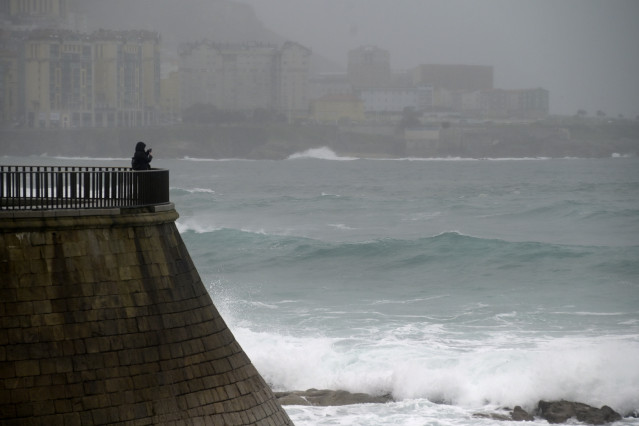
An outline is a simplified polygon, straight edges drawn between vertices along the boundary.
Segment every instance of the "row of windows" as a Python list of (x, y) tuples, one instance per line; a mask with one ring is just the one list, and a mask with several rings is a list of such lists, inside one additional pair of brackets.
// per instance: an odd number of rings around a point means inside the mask
[[(60, 10), (60, 2), (65, 0), (21, 0), (16, 4), (14, 3), (15, 6), (17, 6), (17, 10), (12, 11), (15, 13), (24, 14), (35, 14), (42, 15), (56, 13)], [(7, 1), (9, 0), (2, 0)]]

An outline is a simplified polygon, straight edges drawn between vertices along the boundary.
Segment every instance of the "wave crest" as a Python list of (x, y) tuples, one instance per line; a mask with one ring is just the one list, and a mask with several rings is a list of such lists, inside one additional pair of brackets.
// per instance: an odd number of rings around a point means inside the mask
[(296, 159), (316, 159), (327, 160), (348, 161), (357, 160), (357, 157), (346, 157), (338, 156), (334, 151), (327, 147), (317, 148), (309, 149), (305, 151), (298, 153), (293, 154), (288, 157), (289, 160)]

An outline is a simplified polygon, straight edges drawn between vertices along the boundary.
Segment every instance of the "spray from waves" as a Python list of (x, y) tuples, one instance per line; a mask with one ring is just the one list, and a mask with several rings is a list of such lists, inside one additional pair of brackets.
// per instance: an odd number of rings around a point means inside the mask
[(213, 194), (217, 193), (212, 189), (208, 188), (190, 188), (174, 187), (170, 187), (170, 191), (174, 191), (180, 193), (187, 193), (191, 194), (204, 193)]
[(179, 218), (176, 222), (176, 226), (180, 234), (184, 234), (191, 231), (197, 234), (204, 234), (214, 232), (221, 229), (209, 220), (200, 220), (196, 217), (190, 217), (186, 218)]
[(485, 342), (480, 346), (460, 350), (448, 348), (446, 339), (436, 342), (426, 342), (419, 340), (399, 340), (391, 334), (375, 333), (376, 339), (356, 338), (334, 338), (323, 336), (304, 337), (292, 336), (275, 330), (253, 331), (245, 325), (235, 325), (233, 315), (223, 312), (234, 334), (257, 368), (275, 390), (300, 390), (312, 388), (338, 389), (380, 395), (390, 393), (398, 401), (419, 399), (465, 407), (521, 405), (530, 410), (542, 399), (552, 400), (561, 399), (581, 401), (596, 406), (609, 405), (621, 413), (630, 413), (639, 407), (639, 342), (619, 337), (595, 340), (570, 337), (549, 340), (542, 338), (528, 340), (525, 346), (500, 346), (503, 336), (496, 337), (497, 342)]
[(289, 160), (294, 159), (315, 159), (328, 160), (349, 161), (356, 160), (360, 158), (354, 157), (342, 157), (337, 155), (334, 151), (327, 147), (321, 147), (307, 150), (300, 153), (291, 154), (288, 158)]

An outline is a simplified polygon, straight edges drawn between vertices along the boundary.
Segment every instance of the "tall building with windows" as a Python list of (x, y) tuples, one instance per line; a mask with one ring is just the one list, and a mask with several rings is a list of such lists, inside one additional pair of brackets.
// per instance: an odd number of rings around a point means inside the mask
[(258, 43), (238, 44), (216, 43), (208, 41), (184, 44), (180, 48), (180, 80), (182, 109), (199, 104), (211, 104), (220, 109), (236, 111), (240, 110), (273, 109), (293, 117), (308, 109), (308, 79), (310, 50), (295, 43), (287, 42), (280, 49), (274, 45)]
[(55, 28), (77, 28), (79, 19), (74, 12), (76, 2), (82, 0), (2, 0), (0, 3), (0, 20), (12, 27), (25, 29), (38, 27)]
[(490, 118), (500, 118), (513, 117), (525, 119), (538, 119), (547, 116), (549, 112), (549, 91), (540, 87), (535, 89), (494, 89), (477, 91), (464, 93), (462, 96), (462, 112), (474, 116)]
[(20, 124), (20, 105), (19, 88), (20, 86), (19, 49), (13, 48), (9, 41), (10, 33), (0, 30), (0, 40), (2, 40), (0, 47), (0, 125), (7, 126), (14, 126)]
[(391, 83), (391, 74), (390, 55), (389, 51), (373, 46), (367, 45), (348, 51), (348, 57), (347, 72), (349, 80), (354, 89), (377, 88), (383, 88), (388, 87)]
[(278, 96), (277, 103), (279, 111), (285, 114), (289, 121), (295, 118), (304, 117), (308, 114), (309, 102), (309, 73), (311, 50), (299, 44), (292, 42), (285, 42), (279, 52), (277, 62), (277, 66)]
[(63, 30), (32, 31), (24, 45), (24, 116), (27, 127), (51, 127), (136, 126), (157, 123), (160, 98), (160, 72), (159, 37), (157, 33), (146, 31), (98, 31), (91, 34), (85, 34)]
[(400, 113), (408, 107), (421, 112), (432, 107), (433, 99), (432, 87), (426, 86), (412, 88), (383, 88), (379, 89), (375, 88), (371, 89), (361, 90), (360, 95), (364, 103), (366, 113)]
[(25, 89), (24, 93), (26, 122), (28, 127), (64, 127), (93, 125), (93, 52), (92, 45), (87, 35), (83, 35), (69, 31), (36, 31), (31, 34), (24, 47), (24, 69)]
[(101, 30), (91, 34), (95, 52), (95, 118), (97, 126), (120, 126), (129, 127), (156, 123), (159, 117), (160, 101), (160, 38), (157, 33), (149, 31), (113, 31)]

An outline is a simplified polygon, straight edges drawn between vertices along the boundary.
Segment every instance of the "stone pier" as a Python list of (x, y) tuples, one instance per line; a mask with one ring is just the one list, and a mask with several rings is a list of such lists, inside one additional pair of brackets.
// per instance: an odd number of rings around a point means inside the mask
[(117, 424), (140, 425), (292, 425), (291, 421), (220, 316), (199, 276), (175, 225), (177, 214), (172, 204), (133, 209), (18, 211), (0, 211), (0, 425), (98, 425)]

